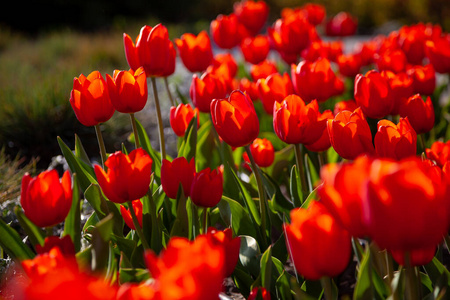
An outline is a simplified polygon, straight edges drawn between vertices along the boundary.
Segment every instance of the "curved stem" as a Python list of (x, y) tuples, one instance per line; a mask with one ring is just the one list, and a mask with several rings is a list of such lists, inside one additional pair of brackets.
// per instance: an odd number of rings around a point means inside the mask
[(154, 96), (155, 104), (157, 115), (158, 124), (159, 132), (160, 144), (161, 158), (162, 160), (166, 158), (165, 143), (164, 133), (164, 129), (162, 119), (160, 105), (158, 94), (157, 90), (155, 77), (151, 77), (152, 84)]
[(137, 234), (138, 235), (145, 250), (150, 249), (147, 240), (146, 240), (141, 227), (138, 220), (131, 201), (128, 201), (128, 206), (130, 213), (132, 217), (134, 227)]
[(170, 90), (167, 77), (164, 77), (164, 81), (167, 92), (172, 106), (176, 106), (171, 93)]
[(320, 279), (322, 287), (323, 287), (324, 291), (324, 296), (325, 300), (329, 300), (333, 299), (332, 285), (331, 282), (332, 279), (326, 276), (325, 276)]
[(305, 170), (302, 153), (300, 144), (294, 144), (296, 162), (300, 178), (301, 189), (302, 191), (303, 197), (302, 202), (307, 198), (308, 192), (308, 187), (306, 179)]
[(136, 149), (139, 148), (140, 148), (140, 143), (138, 134), (137, 130), (136, 121), (134, 114), (135, 113), (130, 113), (130, 118), (132, 125), (134, 136), (135, 141), (135, 145)]
[(98, 143), (99, 144), (100, 152), (102, 163), (103, 168), (105, 168), (105, 163), (107, 159), (106, 149), (105, 146), (101, 131), (100, 126), (100, 124), (96, 124), (98, 125), (95, 125), (95, 129)]

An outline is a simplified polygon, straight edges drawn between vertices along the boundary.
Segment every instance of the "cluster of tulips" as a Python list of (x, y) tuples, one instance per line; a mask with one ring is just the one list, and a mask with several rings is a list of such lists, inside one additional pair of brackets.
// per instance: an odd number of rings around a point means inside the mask
[[(224, 279), (230, 278), (239, 294), (247, 299), (337, 299), (344, 296), (361, 299), (444, 299), (450, 284), (450, 274), (443, 262), (448, 250), (450, 219), (450, 144), (445, 112), (448, 105), (438, 84), (439, 77), (447, 81), (450, 70), (450, 36), (437, 25), (421, 23), (402, 27), (386, 36), (376, 36), (344, 51), (345, 38), (356, 33), (357, 20), (345, 11), (327, 20), (325, 7), (315, 4), (283, 9), (280, 18), (267, 27), (269, 8), (264, 1), (243, 0), (234, 4), (233, 12), (210, 21), (209, 35), (206, 29), (197, 35), (186, 33), (172, 41), (165, 25), (143, 26), (135, 41), (127, 34), (122, 35), (129, 70), (116, 70), (105, 78), (97, 71), (74, 79), (69, 101), (80, 123), (96, 130), (101, 160), (93, 164), (76, 135), (74, 150), (57, 138), (69, 168), (61, 177), (56, 170), (46, 170), (35, 177), (23, 176), (20, 204), (14, 211), (27, 236), (25, 240), (11, 227), (0, 220), (0, 247), (14, 262), (2, 279), (0, 297), (19, 299), (165, 299), (231, 299)], [(136, 147), (109, 153), (103, 142), (101, 124), (110, 120), (115, 113), (129, 114), (131, 123), (130, 138)], [(158, 121), (159, 148), (152, 147), (146, 130), (134, 115), (146, 106), (149, 97), (154, 99), (155, 117)], [(168, 82), (176, 67), (177, 58), (192, 75), (189, 94), (173, 97)], [(167, 116), (174, 134), (178, 137), (177, 158), (166, 154), (163, 115)], [(164, 80), (167, 97), (160, 98), (157, 80)], [(161, 112), (160, 99), (171, 102), (170, 112)], [(87, 220), (81, 220), (81, 210), (93, 211)], [(350, 292), (343, 289), (346, 280), (353, 284)]]

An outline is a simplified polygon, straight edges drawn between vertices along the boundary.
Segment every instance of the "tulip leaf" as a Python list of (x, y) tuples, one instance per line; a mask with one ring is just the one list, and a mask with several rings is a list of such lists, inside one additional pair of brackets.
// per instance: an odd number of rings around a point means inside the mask
[(260, 261), (261, 275), (262, 285), (267, 291), (271, 291), (271, 287), (272, 267), (272, 248), (270, 245), (263, 254)]
[(110, 244), (111, 236), (113, 232), (114, 219), (112, 214), (110, 214), (98, 222), (92, 231), (92, 269), (97, 272), (102, 271), (106, 273), (109, 265), (110, 265), (110, 257), (112, 254), (110, 250)]
[(44, 245), (45, 237), (45, 233), (42, 229), (35, 225), (32, 221), (27, 218), (20, 206), (15, 206), (14, 211), (19, 222), (19, 223), (28, 236), (33, 247), (36, 247), (36, 245), (40, 245), (42, 246)]
[(261, 254), (260, 250), (257, 240), (251, 236), (241, 235), (241, 242), (239, 256), (239, 260), (243, 267), (253, 275), (256, 276), (260, 274), (260, 266), (259, 257)]
[(446, 285), (450, 287), (450, 273), (444, 265), (435, 257), (433, 257), (432, 261), (424, 266), (424, 268), (427, 274), (430, 278), (432, 282), (437, 282), (444, 276), (445, 276), (447, 280)]
[(353, 299), (374, 299), (374, 290), (372, 278), (372, 255), (369, 247), (367, 247), (365, 254), (361, 262), (359, 269), (358, 275), (354, 292)]
[(140, 142), (141, 147), (149, 154), (153, 161), (152, 166), (153, 171), (154, 171), (157, 178), (155, 179), (159, 179), (161, 175), (161, 158), (159, 153), (152, 148), (149, 137), (148, 136), (145, 129), (142, 125), (137, 119), (136, 122), (136, 126)]
[[(252, 220), (251, 220), (247, 211), (241, 204), (236, 201), (225, 196), (222, 196), (222, 200), (224, 200), (229, 206), (231, 218), (231, 226), (233, 230), (236, 235), (243, 235), (256, 236), (257, 232), (260, 232), (252, 224)], [(218, 203), (221, 205), (222, 201)]]
[(266, 190), (273, 200), (272, 201), (273, 207), (277, 212), (289, 214), (290, 212), (294, 207), (293, 203), (287, 200), (283, 194), (280, 188), (280, 187), (270, 175), (266, 173), (262, 172), (261, 172), (263, 176), (262, 177)]
[(178, 157), (184, 156), (182, 157), (184, 157), (189, 161), (196, 156), (197, 140), (197, 116), (194, 116), (191, 120), (187, 128), (184, 138), (180, 147), (178, 151)]
[(250, 195), (248, 191), (244, 186), (241, 181), (233, 170), (231, 170), (232, 173), (234, 177), (236, 183), (243, 198), (245, 204), (248, 210), (249, 210), (250, 216), (253, 222), (254, 222), (255, 228), (258, 228), (261, 224), (261, 217), (259, 213), (258, 209), (254, 201)]
[(320, 178), (317, 171), (315, 166), (308, 154), (305, 154), (305, 164), (306, 172), (309, 183), (309, 187), (310, 187), (309, 191), (311, 192), (314, 187), (320, 180)]
[(202, 170), (208, 167), (212, 169), (216, 168), (220, 163), (220, 158), (219, 154), (216, 150), (213, 132), (212, 124), (211, 120), (207, 120), (207, 121), (203, 123), (198, 130), (197, 135), (197, 144), (196, 157), (195, 161), (197, 170)]
[(143, 268), (120, 268), (119, 275), (120, 280), (119, 281), (121, 284), (129, 282), (140, 283), (145, 281), (149, 279), (150, 277), (148, 270)]
[(89, 158), (81, 141), (81, 140), (77, 134), (75, 134), (75, 156), (80, 159), (85, 163), (88, 165), (92, 164), (91, 163)]
[(295, 207), (300, 207), (302, 204), (303, 194), (300, 187), (298, 183), (300, 182), (297, 166), (293, 165), (291, 169), (290, 176), (290, 191), (291, 199), (294, 204)]
[(0, 246), (11, 258), (15, 259), (24, 260), (33, 258), (34, 254), (30, 248), (22, 241), (18, 233), (0, 218)]
[(65, 220), (64, 225), (64, 230), (63, 235), (70, 235), (75, 247), (75, 251), (78, 252), (81, 247), (81, 222), (80, 199), (80, 193), (78, 185), (78, 181), (76, 173), (73, 176), (73, 192), (72, 203), (71, 208), (68, 215)]

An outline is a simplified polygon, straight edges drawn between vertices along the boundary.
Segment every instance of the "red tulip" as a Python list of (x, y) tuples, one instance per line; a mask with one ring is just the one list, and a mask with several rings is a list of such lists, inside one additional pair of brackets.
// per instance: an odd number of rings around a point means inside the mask
[[(425, 265), (431, 262), (434, 257), (436, 253), (437, 247), (432, 245), (431, 247), (420, 249), (415, 249), (411, 251), (408, 251), (408, 255), (407, 257), (406, 252), (402, 251), (391, 250), (390, 252), (394, 260), (398, 263), (404, 266), (408, 266), (412, 267)], [(409, 261), (407, 260), (409, 256)]]
[(209, 113), (210, 109), (211, 101), (217, 98), (224, 98), (227, 93), (227, 88), (225, 82), (219, 77), (209, 72), (204, 72), (200, 78), (194, 73), (190, 87), (190, 96), (195, 106), (198, 110), (202, 112)]
[(196, 173), (194, 177), (191, 185), (190, 194), (191, 199), (194, 204), (201, 207), (213, 207), (217, 205), (220, 201), (222, 197), (223, 191), (223, 178), (221, 173), (217, 170), (212, 170), (209, 168), (208, 168)]
[(424, 102), (422, 98), (418, 93), (408, 98), (403, 104), (400, 108), (400, 116), (404, 118), (407, 117), (411, 125), (414, 129), (417, 134), (421, 134), (429, 132), (434, 126), (435, 118), (435, 114), (432, 102), (429, 95)]
[(430, 61), (437, 73), (447, 74), (450, 73), (450, 34), (446, 34), (439, 37), (434, 37), (433, 39), (426, 41), (426, 55)]
[(372, 143), (372, 136), (370, 128), (364, 115), (359, 107), (352, 112), (350, 111), (343, 111), (337, 114), (334, 119), (328, 121), (328, 131), (331, 144), (336, 152), (344, 159), (355, 159), (357, 156), (365, 154), (374, 154), (374, 147)]
[(224, 250), (225, 258), (225, 277), (231, 276), (236, 266), (239, 259), (239, 254), (241, 241), (240, 237), (233, 237), (232, 229), (228, 228), (220, 231), (213, 227), (209, 227), (207, 231), (207, 236), (212, 240), (214, 244), (222, 246)]
[(180, 39), (175, 39), (175, 42), (178, 48), (181, 59), (186, 68), (191, 72), (201, 72), (205, 71), (212, 61), (213, 55), (210, 39), (206, 31), (202, 31), (196, 36), (190, 33), (184, 33)]
[(350, 78), (354, 78), (360, 71), (362, 67), (362, 60), (360, 55), (358, 54), (350, 54), (346, 55), (342, 54), (343, 55), (338, 56), (337, 61), (340, 73), (345, 76)]
[(211, 103), (211, 113), (212, 121), (216, 131), (223, 140), (223, 141), (233, 147), (241, 147), (249, 144), (258, 137), (259, 131), (259, 121), (251, 99), (244, 93), (239, 90), (235, 90), (230, 95), (228, 99), (214, 99)]
[(239, 85), (238, 89), (244, 92), (251, 98), (253, 102), (259, 99), (259, 97), (257, 83), (245, 77), (244, 77), (239, 80)]
[(401, 118), (397, 125), (388, 120), (380, 120), (377, 125), (378, 130), (374, 139), (376, 154), (381, 157), (386, 157), (398, 160), (407, 157), (416, 155), (417, 147), (417, 135), (407, 118)]
[(270, 49), (270, 45), (268, 37), (264, 35), (258, 35), (254, 37), (247, 37), (242, 40), (240, 44), (240, 48), (245, 60), (246, 61), (252, 64), (258, 64), (264, 61), (267, 57)]
[(371, 118), (378, 119), (390, 114), (394, 105), (394, 101), (392, 98), (392, 94), (388, 79), (382, 76), (380, 72), (374, 70), (370, 70), (364, 75), (358, 74), (355, 79), (355, 86), (354, 97), (356, 102), (361, 108), (365, 115)]
[(325, 18), (326, 14), (326, 10), (324, 6), (319, 4), (313, 3), (307, 3), (301, 7), (301, 11), (302, 9), (306, 15), (307, 18), (310, 23), (315, 26), (321, 24)]
[(223, 49), (231, 49), (238, 45), (241, 41), (245, 34), (242, 33), (243, 28), (239, 28), (242, 26), (238, 21), (237, 16), (233, 13), (227, 15), (220, 14), (215, 19), (211, 21), (210, 26), (210, 30), (213, 41), (217, 44), (217, 46)]
[(58, 171), (54, 170), (45, 171), (41, 173), (36, 177), (32, 177), (27, 173), (23, 176), (21, 186), (21, 193), (20, 202), (26, 216), (36, 225), (40, 227), (51, 227), (64, 221), (70, 210), (72, 203), (72, 194), (71, 179), (69, 171), (65, 171), (60, 182)]
[[(132, 216), (130, 210), (123, 205), (120, 205), (120, 211), (123, 218), (126, 224), (130, 229), (134, 230), (136, 229), (133, 222)], [(143, 211), (143, 205), (140, 199), (135, 200), (131, 201), (133, 208), (134, 211), (138, 220), (139, 225), (142, 227)]]
[(70, 103), (78, 120), (85, 126), (94, 126), (107, 121), (112, 117), (115, 111), (110, 99), (106, 82), (103, 78), (99, 71), (94, 71), (86, 77), (82, 74), (77, 78), (74, 79), (73, 86), (70, 96)]
[(428, 38), (425, 32), (427, 30), (425, 25), (422, 23), (409, 26), (402, 26), (398, 32), (399, 36), (399, 45), (402, 50), (405, 54), (409, 63), (416, 65), (421, 65), (425, 56), (425, 43)]
[(132, 151), (127, 155), (119, 151), (109, 156), (104, 165), (108, 168), (106, 173), (99, 165), (95, 165), (94, 169), (98, 182), (106, 197), (111, 201), (117, 203), (122, 203), (138, 199), (146, 195), (149, 188), (150, 180), (152, 169), (152, 159), (141, 147)]
[(281, 140), (289, 144), (309, 144), (318, 140), (326, 126), (326, 120), (318, 120), (319, 108), (316, 100), (306, 105), (302, 98), (296, 95), (288, 95), (281, 103), (275, 102), (273, 116), (273, 123), (274, 131)]
[(239, 22), (244, 25), (249, 32), (254, 36), (254, 35), (258, 34), (265, 24), (267, 20), (269, 12), (269, 7), (265, 2), (261, 0), (257, 1), (247, 0), (242, 0), (242, 1), (234, 3), (233, 8), (234, 13), (237, 17)]
[(273, 114), (274, 102), (280, 102), (290, 95), (294, 93), (292, 82), (290, 77), (286, 72), (282, 75), (278, 73), (270, 74), (267, 78), (260, 78), (256, 83), (257, 88), (259, 97), (262, 102), (264, 110), (271, 115)]
[(256, 82), (258, 80), (262, 78), (265, 78), (269, 76), (278, 72), (277, 69), (275, 62), (268, 60), (264, 60), (264, 61), (258, 64), (252, 65), (251, 68), (250, 73), (252, 80)]
[(302, 208), (298, 208), (291, 211), (291, 224), (284, 224), (286, 236), (286, 244), (292, 261), (297, 271), (306, 279), (313, 280), (317, 280), (325, 276), (332, 277), (336, 276), (345, 270), (350, 260), (351, 252), (351, 241), (349, 233), (339, 225), (321, 202), (316, 201), (312, 201), (307, 209)]
[(44, 245), (38, 245), (40, 244), (35, 245), (37, 254), (41, 254), (48, 253), (55, 247), (59, 249), (61, 253), (62, 254), (67, 257), (74, 257), (76, 253), (74, 244), (70, 235), (65, 235), (62, 237), (54, 236), (50, 236), (46, 237), (44, 241)]
[[(258, 299), (267, 300), (271, 300), (271, 297), (269, 292), (263, 287), (254, 287), (250, 293), (249, 298), (248, 296), (247, 300), (254, 300)], [(257, 298), (259, 294), (261, 298)]]
[(226, 92), (230, 92), (235, 89), (233, 81), (237, 73), (238, 66), (233, 56), (229, 53), (221, 53), (214, 56), (213, 63), (208, 67), (206, 72), (208, 72), (220, 78), (225, 82)]
[(309, 102), (315, 99), (319, 102), (323, 102), (334, 96), (339, 95), (344, 91), (344, 86), (343, 81), (336, 76), (328, 59), (324, 58), (320, 58), (314, 62), (303, 61), (296, 65), (291, 65), (291, 76), (295, 92), (307, 102)]
[[(327, 126), (324, 126), (322, 132), (321, 136), (315, 141), (311, 143), (303, 145), (310, 151), (315, 152), (321, 152), (325, 151), (331, 147), (331, 144), (328, 131)], [(327, 122), (334, 119), (334, 116), (331, 110), (326, 110), (322, 113), (319, 112), (318, 119), (319, 123), (320, 122), (324, 120)]]
[(106, 79), (111, 102), (116, 110), (122, 113), (135, 113), (142, 110), (146, 106), (148, 95), (147, 78), (143, 68), (138, 68), (135, 72), (131, 71), (121, 71), (115, 70), (112, 78), (108, 73)]
[(399, 73), (395, 73), (390, 71), (382, 71), (381, 75), (387, 79), (391, 90), (391, 96), (394, 103), (392, 109), (390, 113), (392, 115), (398, 115), (401, 107), (408, 98), (413, 95), (414, 88), (413, 87), (413, 79), (404, 72)]
[(172, 106), (170, 110), (170, 123), (171, 127), (177, 136), (181, 137), (184, 136), (189, 124), (194, 116), (197, 115), (197, 128), (199, 125), (199, 112), (198, 108), (193, 109), (189, 104), (185, 104), (181, 103), (176, 106)]
[[(275, 153), (274, 148), (271, 142), (265, 138), (258, 138), (254, 140), (250, 146), (250, 150), (256, 164), (260, 167), (269, 167), (273, 162), (275, 157)], [(244, 157), (246, 154), (245, 152)], [(248, 159), (248, 154), (247, 157)]]
[(351, 99), (352, 100), (345, 100), (337, 102), (334, 107), (333, 114), (336, 115), (340, 112), (346, 110), (353, 112), (358, 106), (355, 101)]
[(428, 158), (436, 163), (439, 167), (443, 167), (446, 163), (446, 162), (450, 161), (450, 140), (445, 142), (439, 140), (434, 142), (433, 143), (429, 149), (428, 147), (425, 151)]
[(358, 23), (356, 18), (351, 15), (347, 12), (340, 12), (329, 20), (326, 25), (326, 35), (331, 36), (341, 36), (339, 37), (355, 35)]
[(413, 80), (413, 93), (418, 93), (424, 95), (433, 95), (436, 85), (436, 73), (432, 64), (427, 64), (422, 66), (420, 65), (410, 67), (407, 71), (407, 73)]
[(184, 194), (187, 198), (190, 194), (192, 183), (194, 179), (196, 171), (195, 168), (195, 161), (193, 157), (189, 163), (185, 157), (179, 157), (170, 162), (164, 158), (161, 168), (161, 183), (163, 190), (169, 198), (176, 199), (180, 185), (182, 186)]
[(380, 54), (376, 60), (377, 67), (379, 71), (388, 70), (396, 73), (405, 72), (407, 63), (407, 58), (405, 54), (402, 50), (398, 49), (393, 49), (391, 50), (387, 50)]

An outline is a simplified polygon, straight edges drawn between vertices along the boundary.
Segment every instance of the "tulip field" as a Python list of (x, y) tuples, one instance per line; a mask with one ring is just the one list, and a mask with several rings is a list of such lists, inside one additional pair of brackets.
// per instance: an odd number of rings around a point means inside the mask
[[(450, 35), (437, 24), (416, 23), (351, 44), (345, 42), (358, 31), (358, 18), (344, 11), (330, 17), (324, 6), (311, 3), (293, 8), (284, 8), (274, 23), (269, 21), (269, 7), (264, 1), (243, 0), (234, 3), (232, 14), (220, 14), (203, 31), (172, 37), (163, 23), (143, 25), (140, 31), (123, 33), (124, 58), (130, 69), (103, 74), (94, 69), (88, 74), (74, 74), (73, 87), (67, 98), (78, 121), (97, 135), (99, 160), (92, 159), (75, 133), (73, 149), (55, 135), (68, 168), (62, 172), (50, 168), (34, 176), (26, 172), (21, 181), (20, 204), (13, 209), (22, 230), (19, 232), (0, 218), (0, 257), (12, 260), (0, 279), (0, 299), (164, 299), (286, 299), (450, 299), (449, 245), (450, 213)], [(106, 149), (102, 127), (117, 113), (129, 116), (131, 147)], [(170, 89), (169, 81), (181, 66), (189, 75), (188, 91)], [(150, 102), (156, 127), (149, 133), (139, 113)], [(170, 119), (170, 133), (177, 137), (177, 147), (169, 151), (162, 119)], [(162, 101), (170, 101), (170, 110), (163, 109)], [(157, 135), (158, 144), (152, 143), (151, 135)]]

